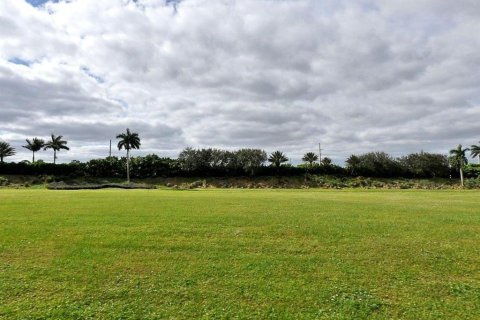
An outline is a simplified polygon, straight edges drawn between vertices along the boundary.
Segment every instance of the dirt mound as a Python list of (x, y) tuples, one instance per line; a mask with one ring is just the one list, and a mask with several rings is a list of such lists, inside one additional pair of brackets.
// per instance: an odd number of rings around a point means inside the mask
[(156, 186), (152, 185), (144, 184), (137, 184), (133, 183), (127, 184), (112, 183), (102, 184), (67, 184), (64, 182), (55, 182), (47, 185), (47, 189), (54, 190), (94, 190), (111, 188), (124, 189), (156, 189)]

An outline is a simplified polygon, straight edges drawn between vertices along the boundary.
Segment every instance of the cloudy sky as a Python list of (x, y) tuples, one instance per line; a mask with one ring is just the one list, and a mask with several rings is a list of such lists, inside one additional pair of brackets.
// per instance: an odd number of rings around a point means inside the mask
[[(395, 156), (421, 150), (444, 153), (460, 142), (469, 146), (480, 139), (480, 0), (180, 0), (59, 0), (0, 0), (0, 138), (13, 144), (19, 152), (14, 161), (30, 158), (30, 154), (21, 148), (26, 137), (47, 137), (52, 133), (65, 136), (72, 150), (60, 154), (59, 161), (82, 160), (108, 155), (108, 142), (127, 127), (140, 133), (143, 142), (141, 154), (154, 152), (164, 156), (176, 156), (185, 146), (226, 148), (259, 147), (271, 151), (278, 149), (286, 152), (295, 162), (307, 151), (315, 151), (320, 141), (326, 154), (340, 163), (351, 153), (384, 150)], [(40, 152), (39, 157), (46, 160), (52, 158), (48, 152)]]

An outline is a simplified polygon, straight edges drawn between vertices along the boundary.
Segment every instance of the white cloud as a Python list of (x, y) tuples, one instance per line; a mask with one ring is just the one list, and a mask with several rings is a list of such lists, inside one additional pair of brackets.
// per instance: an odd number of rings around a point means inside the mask
[[(84, 0), (62, 1), (35, 8), (22, 1), (6, 0), (0, 3), (0, 137), (12, 141), (18, 149), (25, 137), (62, 134), (76, 146), (63, 159), (101, 157), (104, 143), (127, 126), (144, 136), (145, 152), (157, 152), (173, 156), (185, 146), (242, 147), (260, 147), (269, 150), (279, 149), (298, 159), (303, 152), (316, 150), (317, 141), (322, 141), (327, 155), (340, 160), (353, 152), (384, 150), (397, 154), (423, 150), (444, 152), (457, 143), (469, 144), (480, 140), (480, 126), (476, 120), (480, 115), (480, 75), (475, 71), (480, 62), (479, 49), (480, 9), (477, 1), (416, 0), (336, 1), (219, 0), (215, 1), (183, 0), (175, 11), (162, 0)], [(13, 63), (16, 58), (26, 61), (27, 66)], [(20, 150), (17, 160), (29, 157)]]

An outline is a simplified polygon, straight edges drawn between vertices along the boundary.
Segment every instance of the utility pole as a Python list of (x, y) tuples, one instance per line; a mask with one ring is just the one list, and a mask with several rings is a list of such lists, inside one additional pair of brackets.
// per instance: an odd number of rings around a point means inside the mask
[(321, 143), (319, 143), (319, 164), (321, 165), (322, 158), (322, 154)]
[(109, 156), (110, 158), (112, 155), (112, 141), (110, 138)]

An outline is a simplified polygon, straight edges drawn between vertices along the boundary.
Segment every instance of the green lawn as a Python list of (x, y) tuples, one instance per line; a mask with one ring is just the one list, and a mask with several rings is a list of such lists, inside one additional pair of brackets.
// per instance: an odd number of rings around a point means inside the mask
[(11, 319), (354, 319), (478, 319), (480, 311), (480, 191), (378, 191), (278, 190), (124, 191), (114, 190), (92, 191), (0, 190), (0, 318)]

